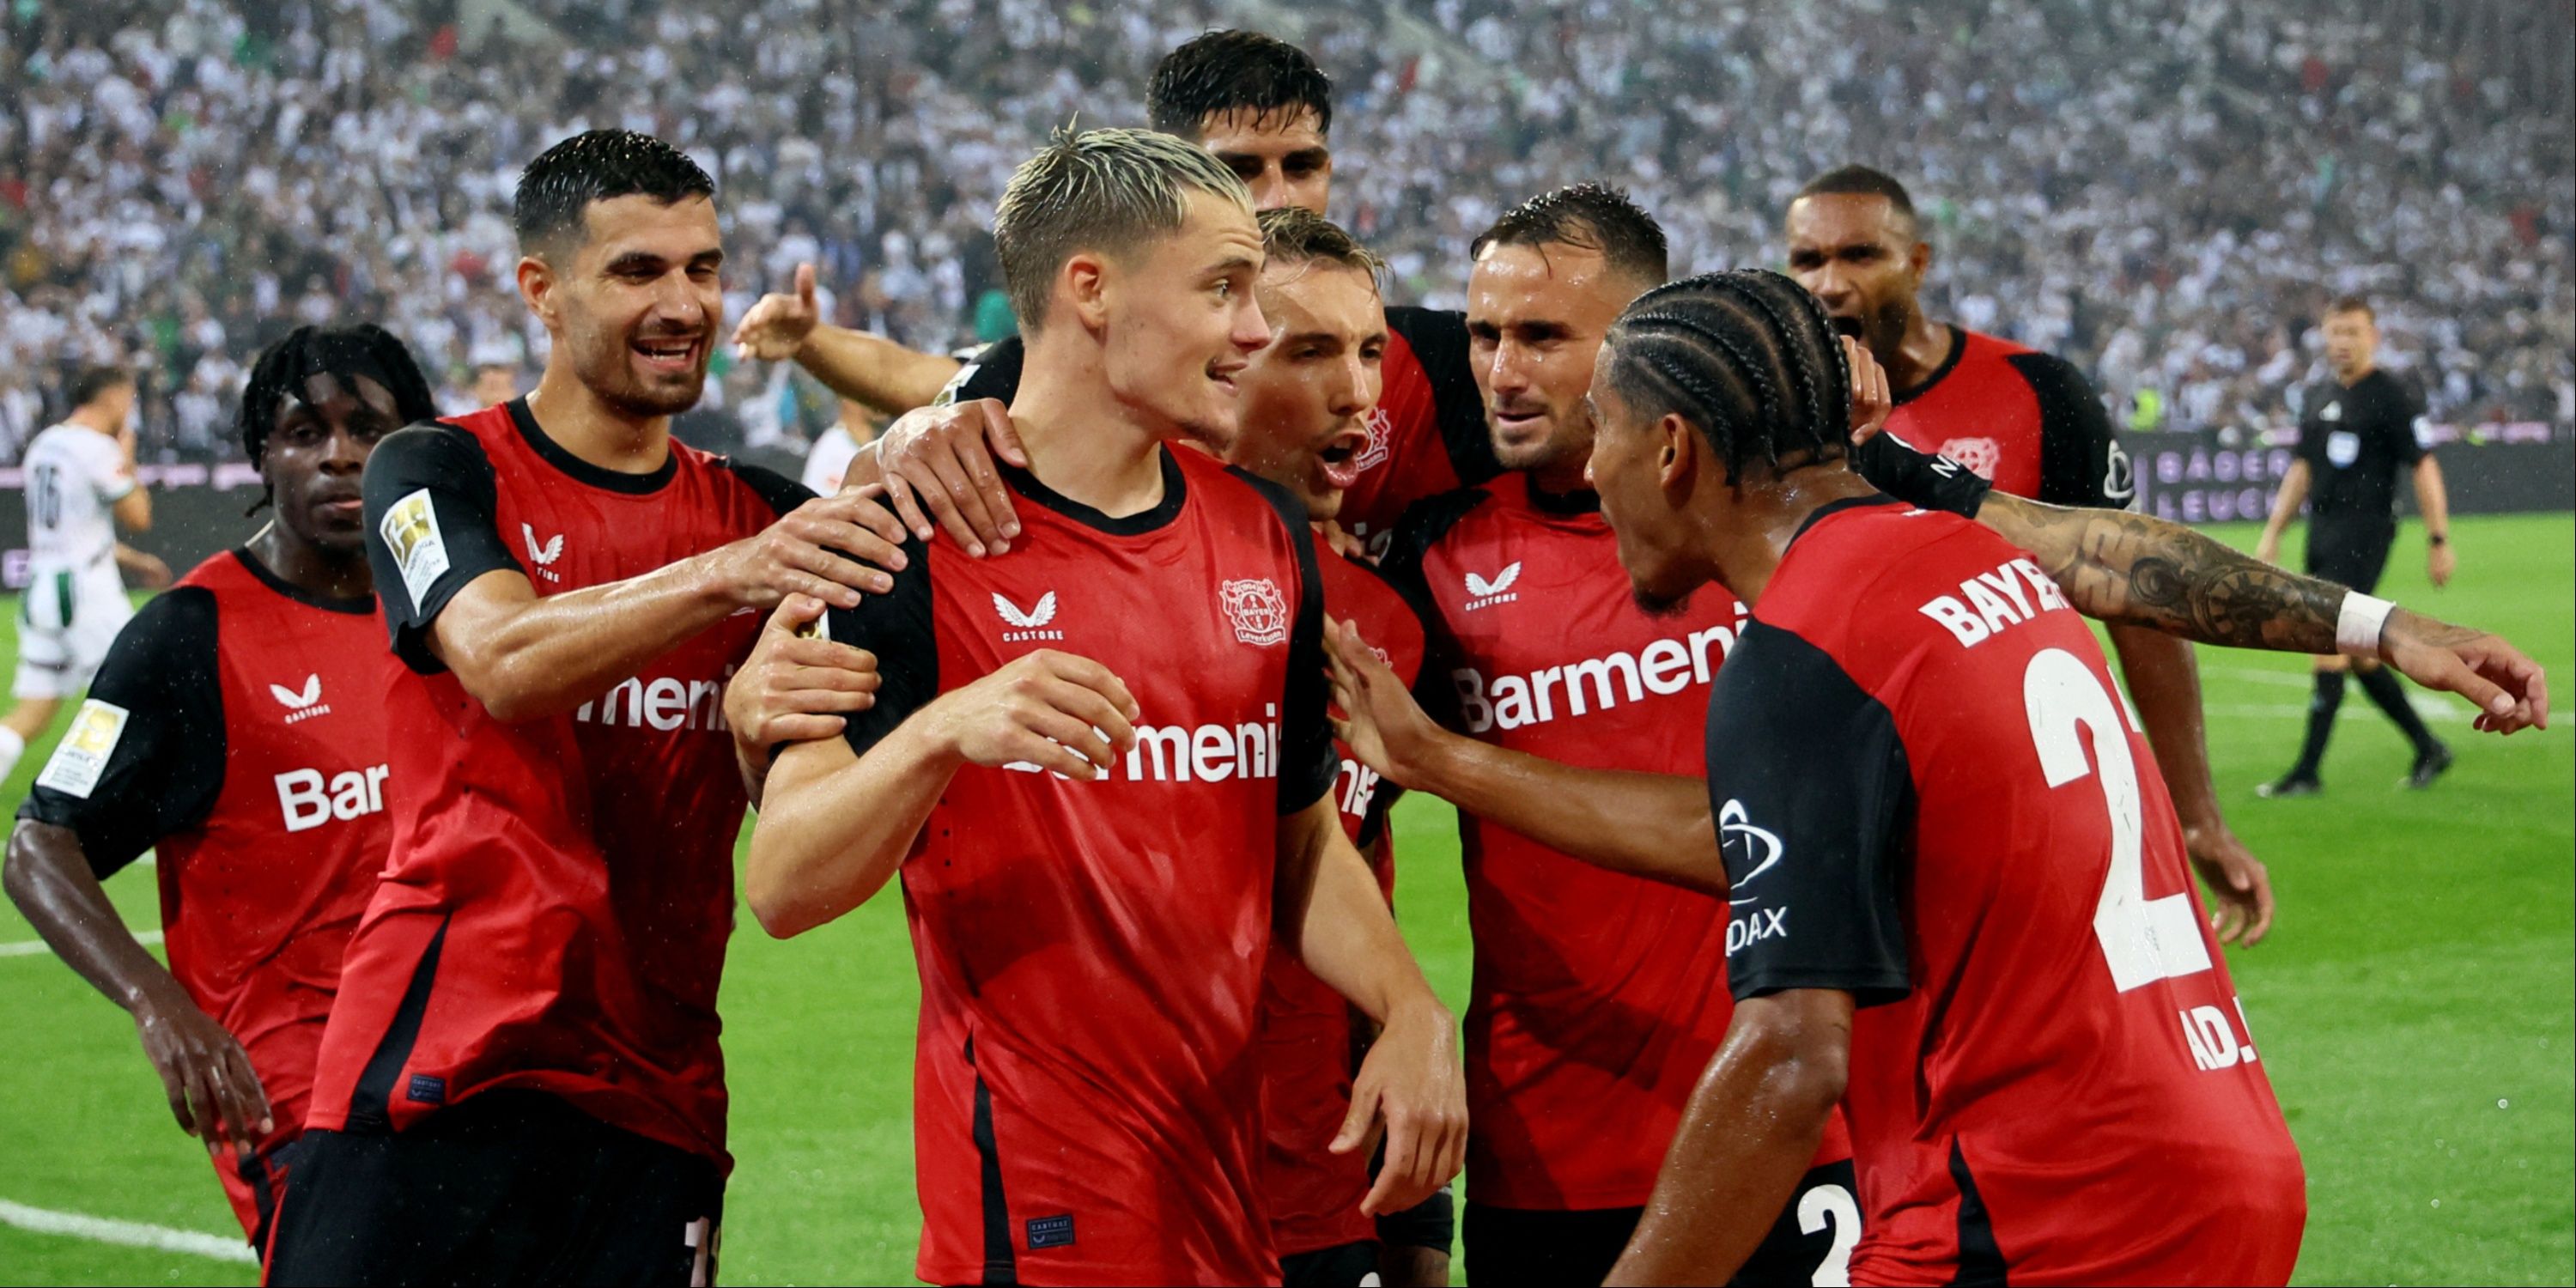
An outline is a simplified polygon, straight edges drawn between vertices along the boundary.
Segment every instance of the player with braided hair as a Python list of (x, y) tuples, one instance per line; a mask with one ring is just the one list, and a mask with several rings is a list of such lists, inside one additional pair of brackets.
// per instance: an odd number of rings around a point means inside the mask
[[(89, 698), (20, 810), (4, 878), (9, 896), (65, 963), (130, 1012), (181, 1128), (205, 1140), (246, 1236), (260, 1245), (309, 1103), (319, 1042), (347, 944), (388, 854), (384, 807), (387, 724), (377, 701), (382, 653), (361, 522), (360, 474), (376, 443), (409, 421), (437, 414), (428, 385), (405, 346), (378, 327), (298, 328), (258, 357), (236, 423), (275, 515), (242, 546), (213, 556), (143, 609), (114, 639)], [(155, 847), (169, 966), (165, 969), (126, 928), (100, 882)]]

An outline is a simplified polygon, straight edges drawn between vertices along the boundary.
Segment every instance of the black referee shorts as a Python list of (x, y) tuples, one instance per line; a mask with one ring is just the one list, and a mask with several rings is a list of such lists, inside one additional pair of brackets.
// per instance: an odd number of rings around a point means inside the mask
[(2370, 593), (2384, 572), (2397, 530), (2393, 518), (2362, 516), (2312, 519), (2309, 526), (2306, 567), (2309, 575), (2335, 581), (2359, 592)]
[(601, 1123), (556, 1097), (532, 1091), (498, 1090), (439, 1111), (401, 1134), (305, 1133), (277, 1214), (266, 1279), (269, 1285), (626, 1285), (676, 1288), (713, 1282), (723, 1180), (714, 1162)]

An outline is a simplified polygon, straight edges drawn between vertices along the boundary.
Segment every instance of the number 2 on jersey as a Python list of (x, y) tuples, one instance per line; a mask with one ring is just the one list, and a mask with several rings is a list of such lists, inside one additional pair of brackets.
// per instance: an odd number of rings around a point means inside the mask
[(2048, 785), (2055, 790), (2095, 773), (2078, 730), (2089, 731), (2111, 825), (2112, 841), (2108, 873), (2094, 919), (2094, 929), (2117, 990), (2125, 992), (2157, 980), (2187, 976), (2211, 969), (2211, 960), (2199, 927), (2199, 908), (2190, 890), (2152, 901), (2145, 896), (2142, 857), (2143, 817), (2137, 769), (2117, 703), (2090, 670), (2072, 654), (2053, 647), (2034, 655), (2025, 672), (2025, 701), (2033, 739)]

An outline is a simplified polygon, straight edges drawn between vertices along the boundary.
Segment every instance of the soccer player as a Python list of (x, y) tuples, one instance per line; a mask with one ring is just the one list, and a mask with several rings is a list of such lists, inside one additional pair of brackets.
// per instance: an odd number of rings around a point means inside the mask
[[(2374, 364), (2378, 339), (2372, 307), (2361, 297), (2345, 296), (2331, 303), (2323, 321), (2331, 378), (2306, 392), (2296, 456), (2285, 473), (2258, 547), (2258, 558), (2277, 563), (2282, 534), (2306, 502), (2312, 513), (2305, 558), (2308, 572), (2368, 593), (2383, 574), (2396, 533), (2395, 492), (2398, 473), (2409, 471), (2426, 531), (2428, 574), (2436, 588), (2447, 584), (2457, 561), (2448, 539), (2448, 502), (2440, 465), (2414, 434), (2422, 405), (2403, 381)], [(2266, 797), (2307, 796), (2323, 790), (2319, 769), (2345, 693), (2347, 668), (2370, 698), (2408, 739), (2415, 756), (2405, 784), (2418, 790), (2429, 786), (2452, 764), (2452, 752), (2423, 723), (2398, 680), (2370, 659), (2325, 655), (2316, 658), (2315, 689), (2299, 759), (2285, 776), (2261, 789)]]
[(1465, 1126), (1447, 1016), (1403, 948), (1380, 890), (1336, 818), (1337, 768), (1323, 709), (1322, 595), (1307, 517), (1291, 493), (1177, 446), (1229, 442), (1238, 424), (1238, 377), (1270, 339), (1254, 297), (1263, 244), (1242, 182), (1203, 151), (1161, 134), (1105, 130), (1059, 137), (1015, 173), (995, 219), (1002, 269), (1031, 339), (1013, 412), (1033, 468), (1006, 472), (1031, 530), (1007, 557), (976, 560), (915, 536), (891, 592), (827, 616), (829, 637), (876, 654), (882, 687), (837, 739), (800, 743), (775, 757), (746, 875), (747, 901), (772, 934), (797, 935), (866, 901), (900, 872), (924, 982), (914, 1125), (925, 1229), (917, 1269), (929, 1281), (1264, 1283), (1280, 1275), (1262, 1190), (1255, 1017), (1272, 942), (1384, 1027), (1355, 1077), (1334, 1152), (1360, 1152), (1383, 1121), (1387, 1156), (1362, 1211), (1393, 1212), (1426, 1197), (1455, 1171)]
[[(1736, 1272), (1801, 1174), (1838, 1103), (1849, 1115), (1865, 1221), (1851, 1276), (1858, 1281), (2281, 1283), (2292, 1269), (2304, 1216), (2303, 1174), (2212, 934), (2193, 902), (2176, 814), (2065, 588), (2107, 614), (2178, 625), (2215, 642), (2377, 650), (2476, 689), (2498, 729), (2546, 720), (2543, 677), (2509, 646), (2280, 573), (2139, 515), (2057, 510), (1996, 495), (1993, 506), (2048, 548), (2035, 555), (1953, 516), (1893, 502), (1847, 468), (1852, 373), (1823, 308), (1787, 278), (1757, 271), (1696, 277), (1639, 298), (1603, 344), (1591, 399), (1601, 423), (1591, 465), (1639, 603), (1675, 606), (1715, 581), (1754, 603), (1754, 615), (1710, 695), (1708, 809), (1722, 836), (1735, 1016), (1666, 1161), (1653, 1205), (1611, 1282), (1717, 1282)], [(2170, 576), (2135, 581), (2117, 563), (2160, 541)]]
[(891, 580), (837, 553), (896, 565), (891, 516), (857, 496), (810, 500), (794, 483), (671, 442), (668, 421), (698, 399), (721, 321), (721, 245), (711, 180), (669, 144), (629, 131), (589, 131), (553, 146), (523, 172), (515, 205), (520, 293), (553, 337), (543, 377), (527, 398), (395, 433), (376, 449), (363, 479), (369, 556), (394, 655), (378, 688), (390, 742), (390, 853), (372, 903), (351, 942), (318, 1060), (312, 1104), (271, 1247), (271, 1283), (559, 1279), (683, 1283), (711, 1272), (724, 1171), (724, 1088), (715, 1004), (732, 907), (732, 851), (747, 798), (719, 712), (726, 671), (746, 653), (764, 610), (792, 591), (846, 606)]
[[(765, 296), (740, 321), (734, 342), (763, 360), (794, 358), (828, 386), (891, 415), (945, 400), (958, 406), (944, 415), (909, 417), (890, 428), (876, 452), (860, 454), (857, 478), (877, 482), (877, 457), (892, 469), (885, 482), (898, 513), (925, 535), (934, 519), (971, 552), (1008, 548), (1017, 515), (992, 466), (992, 456), (1026, 467), (999, 414), (1015, 393), (1026, 351), (1020, 336), (991, 344), (970, 363), (911, 351), (881, 337), (821, 324), (809, 277), (800, 270), (795, 292)], [(1260, 209), (1295, 207), (1326, 214), (1331, 175), (1332, 82), (1302, 49), (1255, 31), (1210, 31), (1181, 44), (1157, 64), (1146, 94), (1151, 127), (1198, 143), (1243, 178)], [(1391, 305), (1382, 399), (1368, 422), (1368, 437), (1348, 451), (1357, 476), (1347, 491), (1339, 523), (1354, 534), (1381, 541), (1410, 503), (1498, 473), (1471, 376), (1462, 321), (1456, 312)], [(922, 474), (939, 480), (928, 488), (913, 485)]]
[[(1467, 322), (1497, 457), (1512, 471), (1490, 484), (1422, 503), (1399, 527), (1385, 567), (1422, 611), (1431, 634), (1432, 703), (1477, 750), (1619, 775), (1701, 775), (1704, 692), (1740, 625), (1733, 599), (1711, 594), (1677, 617), (1653, 618), (1631, 604), (1586, 474), (1593, 430), (1583, 402), (1599, 340), (1626, 301), (1663, 280), (1667, 261), (1662, 230), (1622, 194), (1596, 184), (1541, 195), (1507, 212), (1474, 242)], [(1601, 867), (1590, 851), (1667, 843), (1593, 811), (1587, 799), (1408, 763), (1390, 777), (1458, 803), (1475, 947), (1475, 981), (1466, 1026), (1471, 1121), (1464, 1235), (1477, 1282), (1594, 1282), (1607, 1273), (1636, 1225), (1683, 1103), (1725, 1030), (1723, 902)], [(1834, 1144), (1820, 1150), (1811, 1188), (1749, 1279), (1806, 1283), (1855, 1235), (1848, 1162)]]
[(35, 738), (50, 726), (64, 701), (86, 689), (119, 631), (134, 615), (120, 570), (131, 570), (142, 584), (156, 588), (169, 583), (169, 570), (160, 560), (117, 541), (116, 530), (143, 531), (151, 526), (150, 498), (135, 476), (131, 419), (137, 383), (127, 370), (103, 366), (83, 369), (70, 386), (71, 412), (65, 421), (41, 431), (30, 441), (22, 460), (28, 516), (29, 582), (23, 599), (12, 707), (0, 719), (0, 777), (5, 777)]
[[(60, 958), (130, 1013), (181, 1129), (203, 1138), (244, 1234), (259, 1247), (308, 1106), (315, 1058), (345, 948), (385, 858), (386, 729), (376, 697), (381, 669), (359, 503), (359, 472), (377, 442), (408, 421), (437, 414), (427, 382), (401, 342), (373, 326), (295, 330), (257, 360), (238, 419), (246, 455), (263, 479), (276, 517), (240, 547), (209, 557), (120, 631), (77, 718), (20, 809), (5, 875), (8, 895)], [(168, 969), (125, 927), (100, 884), (147, 850), (156, 850)]]
[[(1809, 181), (1787, 208), (1786, 237), (1790, 274), (1823, 301), (1838, 330), (1867, 346), (1894, 386), (1896, 409), (1887, 427), (1917, 446), (1961, 462), (2008, 493), (2056, 505), (2127, 509), (2135, 497), (2131, 467), (2098, 397), (2082, 374), (2062, 359), (1927, 317), (1918, 295), (1934, 258), (1906, 188), (1884, 172), (1848, 165)], [(2144, 627), (2115, 625), (2109, 629), (2132, 697), (2184, 819), (2187, 850), (2220, 904), (2222, 940), (2252, 944), (2266, 935), (2274, 912), (2268, 873), (2224, 821), (2209, 774), (2196, 662), (2188, 642)]]

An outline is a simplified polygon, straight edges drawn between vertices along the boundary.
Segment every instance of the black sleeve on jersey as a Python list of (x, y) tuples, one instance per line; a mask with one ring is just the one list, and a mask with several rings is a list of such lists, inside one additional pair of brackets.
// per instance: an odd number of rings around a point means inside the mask
[(2117, 439), (2107, 412), (2089, 381), (2069, 363), (2052, 355), (2028, 352), (2006, 359), (2029, 383), (2038, 405), (2041, 423), (2039, 501), (2054, 505), (2090, 508), (2127, 509), (2135, 501), (2135, 483), (2130, 460)]
[[(432, 423), (412, 426), (384, 439), (369, 457), (362, 484), (369, 560), (396, 654), (417, 673), (432, 674), (446, 669), (428, 649), (429, 633), (439, 613), (461, 588), (487, 573), (503, 569), (526, 574), (497, 529), (497, 482), (491, 463), (471, 433)], [(414, 504), (393, 536), (387, 535), (388, 517), (416, 493), (426, 493), (426, 516)], [(404, 574), (409, 565), (426, 580), (417, 593)]]
[(881, 683), (871, 708), (847, 715), (844, 736), (853, 751), (862, 756), (940, 694), (939, 658), (933, 618), (929, 542), (912, 535), (901, 546), (906, 566), (890, 574), (893, 588), (883, 593), (866, 595), (856, 609), (830, 608), (823, 619), (828, 639), (871, 651), (876, 656)]
[(122, 707), (128, 715), (98, 782), (85, 797), (42, 785), (33, 786), (17, 817), (67, 828), (75, 832), (94, 873), (104, 879), (170, 835), (203, 823), (221, 792), (227, 759), (217, 656), (217, 607), (211, 590), (185, 585), (151, 599), (117, 635), (89, 692), (89, 699)]
[(1300, 586), (1298, 609), (1289, 631), (1286, 688), (1282, 698), (1277, 808), (1282, 817), (1300, 811), (1332, 792), (1341, 767), (1328, 715), (1330, 680), (1323, 642), (1325, 608), (1310, 519), (1302, 501), (1284, 487), (1231, 466), (1228, 472), (1252, 486), (1273, 508), (1286, 527), (1297, 557)]
[[(1364, 851), (1374, 845), (1385, 830), (1393, 807), (1402, 797), (1407, 789), (1390, 779), (1382, 777), (1354, 843)], [(1425, 638), (1424, 658), (1413, 682), (1418, 704), (1423, 675), (1428, 672), (1431, 655), (1429, 644), (1431, 630), (1410, 598), (1399, 593), (1399, 600), (1414, 617)], [(1386, 578), (1379, 569), (1358, 563), (1362, 572), (1385, 584)], [(1328, 614), (1333, 606), (1326, 604)]]
[(1390, 305), (1384, 310), (1390, 330), (1403, 336), (1429, 380), (1434, 396), (1436, 420), (1453, 469), (1462, 484), (1472, 486), (1490, 480), (1503, 472), (1494, 452), (1481, 394), (1475, 384), (1468, 332), (1462, 312)]
[(1907, 757), (1890, 711), (1851, 679), (1827, 653), (1794, 634), (1757, 621), (1749, 625), (1713, 684), (1708, 729), (1708, 791), (1731, 884), (1727, 974), (1739, 1001), (1790, 989), (1821, 988), (1850, 992), (1862, 1007), (1903, 999), (1910, 988), (1899, 892), (1915, 803)]
[(1412, 691), (1418, 704), (1443, 728), (1457, 729), (1456, 694), (1451, 675), (1455, 662), (1455, 645), (1441, 626), (1443, 619), (1427, 582), (1424, 565), (1427, 554), (1456, 524), (1491, 496), (1480, 488), (1465, 488), (1419, 501), (1408, 507), (1391, 531), (1389, 543), (1376, 568), (1411, 608), (1425, 629), (1425, 654)]
[(1020, 381), (1025, 358), (1025, 346), (1021, 336), (1013, 335), (988, 345), (957, 373), (936, 399), (934, 405), (946, 406), (962, 401), (989, 398), (1008, 404), (1015, 397)]
[(724, 457), (719, 463), (759, 496), (776, 516), (783, 517), (801, 505), (816, 498), (816, 494), (801, 483), (769, 469)]

